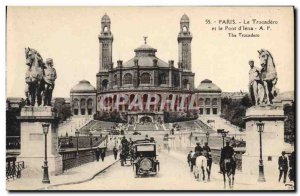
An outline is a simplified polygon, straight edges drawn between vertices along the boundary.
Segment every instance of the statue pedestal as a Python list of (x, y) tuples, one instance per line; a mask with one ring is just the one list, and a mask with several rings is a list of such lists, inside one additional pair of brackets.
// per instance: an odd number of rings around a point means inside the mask
[(278, 173), (278, 158), (281, 154), (284, 149), (284, 122), (285, 118), (284, 113), (282, 106), (254, 106), (246, 110), (246, 115), (244, 119), (246, 123), (246, 151), (243, 155), (242, 160), (242, 169), (243, 173), (252, 174), (258, 176), (259, 166), (260, 148), (260, 144), (258, 128), (256, 123), (260, 122), (264, 123), (264, 129), (262, 133), (262, 155), (264, 167), (264, 171), (266, 179), (275, 178), (277, 181)]
[(17, 118), (20, 120), (21, 128), (20, 130), (21, 134), (21, 152), (17, 159), (19, 161), (24, 161), (26, 168), (36, 169), (43, 174), (42, 164), (44, 164), (45, 154), (45, 136), (43, 132), (42, 123), (50, 123), (49, 130), (47, 136), (47, 156), (49, 171), (49, 175), (57, 175), (62, 173), (62, 158), (58, 151), (58, 122), (52, 107), (48, 106), (43, 107), (41, 106), (39, 107), (27, 106), (22, 108), (21, 115)]

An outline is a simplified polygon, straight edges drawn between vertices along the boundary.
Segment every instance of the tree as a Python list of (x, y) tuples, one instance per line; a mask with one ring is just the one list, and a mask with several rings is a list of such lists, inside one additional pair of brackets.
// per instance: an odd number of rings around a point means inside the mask
[(246, 111), (248, 108), (252, 106), (251, 100), (250, 99), (248, 95), (247, 94), (241, 99), (235, 99), (225, 98), (221, 99), (221, 109), (222, 107), (221, 113), (221, 117), (222, 117), (229, 121), (233, 124), (240, 127), (245, 128), (245, 123), (243, 119), (244, 116), (245, 118)]
[(71, 116), (72, 116), (71, 110), (71, 106), (70, 105), (66, 103), (64, 98), (56, 98), (54, 104), (54, 106), (53, 107), (56, 112), (60, 122), (64, 121)]
[(289, 142), (293, 142), (295, 134), (295, 105), (293, 101), (292, 105), (286, 104), (283, 109), (284, 109), (284, 114), (287, 118), (285, 122), (284, 123), (284, 133), (286, 139), (287, 137)]

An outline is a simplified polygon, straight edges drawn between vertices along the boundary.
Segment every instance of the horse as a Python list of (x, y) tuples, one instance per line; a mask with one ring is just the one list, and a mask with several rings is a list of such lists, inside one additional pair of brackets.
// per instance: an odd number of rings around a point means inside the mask
[(208, 179), (206, 180), (210, 181), (211, 168), (212, 164), (212, 159), (211, 155), (207, 154), (206, 159), (207, 157), (207, 168), (206, 168)]
[(30, 106), (40, 106), (42, 103), (42, 97), (43, 87), (42, 83), (43, 77), (43, 70), (45, 63), (44, 65), (43, 59), (39, 53), (35, 50), (31, 48), (27, 47), (29, 48), (25, 48), (26, 65), (28, 66), (25, 76), (26, 87), (25, 90), (26, 101), (26, 105)]
[(266, 99), (265, 103), (267, 104), (271, 104), (273, 103), (272, 101), (277, 95), (277, 91), (275, 87), (275, 84), (276, 86), (278, 80), (277, 73), (275, 66), (275, 64), (273, 58), (271, 54), (268, 50), (262, 49), (259, 52), (258, 50), (259, 55), (260, 63), (262, 67), (261, 72), (261, 80), (262, 78), (265, 93)]
[(229, 183), (229, 187), (233, 189), (235, 176), (236, 164), (236, 158), (234, 154), (232, 158), (233, 159), (224, 159), (222, 163), (221, 164), (221, 172), (223, 175), (224, 184), (224, 188), (226, 188), (226, 176), (227, 176)]
[(204, 182), (205, 178), (205, 171), (207, 171), (207, 158), (203, 155), (201, 155), (196, 158), (196, 159), (194, 171), (194, 175), (197, 180), (200, 180), (201, 172), (202, 174), (202, 179)]

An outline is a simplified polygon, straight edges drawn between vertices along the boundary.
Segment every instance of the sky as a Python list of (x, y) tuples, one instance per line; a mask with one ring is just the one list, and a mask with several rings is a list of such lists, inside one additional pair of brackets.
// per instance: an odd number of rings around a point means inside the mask
[[(224, 91), (248, 91), (248, 85), (249, 59), (255, 60), (256, 67), (260, 67), (257, 50), (264, 48), (270, 51), (273, 56), (279, 79), (277, 85), (281, 92), (294, 90), (294, 36), (292, 8), (285, 7), (263, 8), (250, 7), (246, 8), (202, 7), (8, 7), (7, 15), (6, 76), (6, 91), (8, 97), (24, 97), (25, 77), (26, 66), (24, 48), (29, 47), (36, 49), (45, 58), (53, 58), (58, 77), (55, 86), (53, 97), (69, 97), (70, 89), (81, 80), (86, 79), (96, 86), (96, 74), (99, 70), (99, 43), (98, 38), (101, 28), (101, 18), (106, 12), (111, 20), (111, 30), (114, 36), (113, 47), (113, 62), (116, 67), (116, 61), (120, 59), (125, 62), (134, 56), (134, 49), (143, 44), (143, 36), (148, 36), (147, 44), (157, 49), (157, 57), (167, 62), (173, 58), (177, 66), (178, 58), (178, 47), (177, 38), (180, 28), (180, 18), (185, 13), (190, 17), (190, 31), (193, 35), (192, 46), (192, 70), (195, 74), (195, 86), (197, 87), (202, 80), (210, 79)], [(271, 20), (278, 21), (278, 24), (271, 26), (272, 30), (260, 32), (260, 37), (252, 38), (229, 37), (226, 31), (211, 31), (212, 26), (218, 26), (205, 24), (207, 19), (214, 21), (233, 19), (237, 21), (252, 20)]]

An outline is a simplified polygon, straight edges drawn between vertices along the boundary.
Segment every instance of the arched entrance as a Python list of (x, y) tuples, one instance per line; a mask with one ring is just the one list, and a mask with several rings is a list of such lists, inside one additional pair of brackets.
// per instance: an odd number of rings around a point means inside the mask
[(142, 123), (152, 123), (153, 121), (151, 117), (147, 116), (142, 116), (144, 117), (141, 117), (139, 122)]

